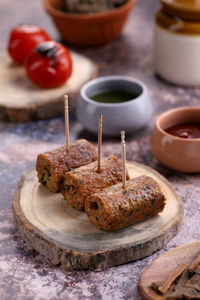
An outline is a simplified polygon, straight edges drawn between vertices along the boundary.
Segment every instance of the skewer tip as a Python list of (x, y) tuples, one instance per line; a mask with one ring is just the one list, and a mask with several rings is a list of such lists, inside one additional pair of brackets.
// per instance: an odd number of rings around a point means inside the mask
[(68, 152), (69, 150), (69, 115), (68, 100), (68, 95), (65, 94), (64, 97), (65, 114), (65, 130), (66, 142), (66, 146)]
[(65, 109), (68, 109), (68, 99), (69, 99), (68, 95), (64, 95), (64, 99)]
[(101, 113), (99, 116), (98, 132), (98, 170), (97, 170), (99, 174), (101, 171), (101, 153), (102, 137), (102, 121), (103, 117)]
[(124, 144), (125, 140), (125, 131), (123, 129), (121, 132), (121, 140)]
[(122, 153), (122, 188), (125, 189), (126, 189), (126, 152), (125, 137), (125, 132), (123, 129), (121, 132), (121, 137)]

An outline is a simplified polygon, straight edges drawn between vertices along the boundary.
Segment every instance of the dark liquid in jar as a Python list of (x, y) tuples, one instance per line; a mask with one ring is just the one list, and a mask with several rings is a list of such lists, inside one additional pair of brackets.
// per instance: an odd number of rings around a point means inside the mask
[(182, 138), (189, 139), (193, 139), (200, 138), (200, 123), (194, 122), (189, 122), (191, 123), (186, 123), (173, 126), (167, 129), (165, 129), (166, 132), (172, 135)]

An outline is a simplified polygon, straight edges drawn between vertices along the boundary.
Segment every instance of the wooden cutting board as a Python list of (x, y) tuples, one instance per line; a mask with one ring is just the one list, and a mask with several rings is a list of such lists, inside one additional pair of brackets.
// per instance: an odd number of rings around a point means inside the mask
[(71, 52), (73, 63), (73, 71), (71, 77), (65, 84), (60, 87), (51, 89), (40, 88), (31, 82), (26, 75), (23, 67), (12, 62), (5, 51), (0, 51), (0, 120), (9, 120), (15, 122), (24, 122), (32, 120), (49, 118), (58, 116), (63, 114), (64, 108), (63, 101), (63, 97), (66, 92), (69, 96), (70, 108), (75, 107), (76, 103), (76, 99), (82, 85), (88, 81), (96, 77), (97, 73), (97, 65), (92, 62), (91, 60), (80, 54), (72, 51)]
[(99, 270), (137, 260), (150, 255), (154, 252), (161, 248), (172, 238), (176, 235), (180, 227), (183, 215), (183, 205), (181, 199), (172, 188), (167, 180), (153, 169), (137, 163), (126, 162), (131, 177), (136, 177), (144, 174), (151, 176), (158, 181), (161, 186), (163, 191), (167, 198), (167, 203), (163, 212), (152, 218), (121, 230), (109, 233), (100, 230), (90, 223), (85, 212), (76, 211), (70, 207), (61, 194), (54, 194), (46, 190), (46, 188), (38, 183), (37, 175), (35, 170), (27, 172), (22, 178), (17, 189), (13, 202), (14, 213), (18, 230), (24, 240), (36, 250), (46, 257), (55, 265), (61, 263), (62, 266), (68, 269), (86, 269)]
[(139, 282), (139, 290), (141, 295), (144, 300), (165, 300), (165, 297), (157, 294), (154, 290), (150, 288), (151, 282), (157, 282), (166, 280), (170, 273), (182, 262), (189, 265), (192, 261), (200, 251), (200, 241), (196, 241), (186, 244), (182, 245), (171, 250), (159, 257), (151, 264), (145, 269), (141, 275)]

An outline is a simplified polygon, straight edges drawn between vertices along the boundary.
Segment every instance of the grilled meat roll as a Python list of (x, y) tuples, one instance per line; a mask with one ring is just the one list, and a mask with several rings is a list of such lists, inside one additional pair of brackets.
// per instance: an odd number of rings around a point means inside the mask
[(120, 229), (154, 216), (163, 210), (165, 205), (165, 198), (158, 183), (153, 178), (146, 176), (141, 176), (127, 181), (126, 189), (124, 190), (121, 183), (105, 189), (102, 192), (91, 195), (85, 200), (85, 209), (91, 223), (95, 225), (98, 228), (107, 231), (112, 231)]
[(70, 144), (69, 152), (67, 152), (65, 145), (52, 151), (41, 154), (38, 155), (37, 161), (36, 168), (38, 175), (39, 182), (43, 184), (50, 191), (55, 193), (60, 191), (63, 187), (63, 179), (65, 173), (71, 170), (90, 163), (95, 161), (97, 158), (97, 154), (96, 150), (93, 145), (89, 142), (83, 139), (82, 139)]
[[(105, 188), (115, 184), (122, 181), (122, 162), (114, 156), (108, 158), (103, 160), (101, 164), (101, 171), (99, 174), (97, 171), (97, 162), (94, 162), (86, 166), (81, 167), (65, 174), (64, 183), (64, 188), (61, 192), (70, 205), (74, 208), (78, 210), (84, 210), (85, 202), (86, 197), (97, 192), (101, 191)], [(127, 171), (127, 179), (130, 178)]]

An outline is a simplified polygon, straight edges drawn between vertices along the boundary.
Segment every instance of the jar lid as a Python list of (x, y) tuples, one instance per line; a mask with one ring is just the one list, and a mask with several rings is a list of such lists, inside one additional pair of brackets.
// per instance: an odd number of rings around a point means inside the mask
[(200, 20), (200, 0), (161, 0), (161, 1), (164, 11), (170, 15), (176, 17), (180, 17), (187, 20)]

